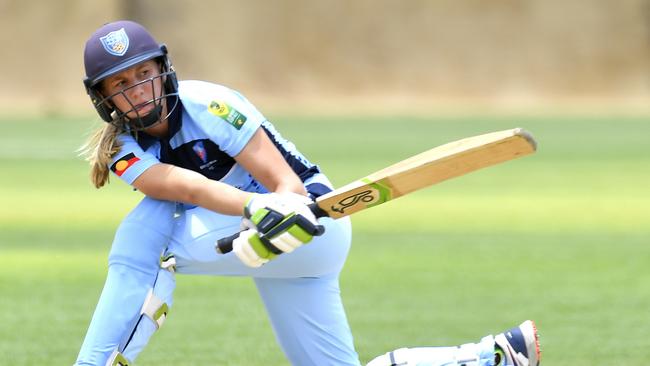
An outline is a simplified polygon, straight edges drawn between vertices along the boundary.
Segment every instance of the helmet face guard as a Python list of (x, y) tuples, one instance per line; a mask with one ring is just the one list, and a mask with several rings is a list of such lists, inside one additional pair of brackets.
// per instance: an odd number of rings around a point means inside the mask
[[(142, 130), (169, 116), (178, 104), (178, 84), (175, 72), (167, 55), (167, 47), (163, 44), (158, 44), (147, 30), (139, 24), (131, 21), (119, 21), (106, 24), (97, 30), (86, 43), (84, 54), (84, 59), (86, 74), (84, 85), (98, 114), (105, 121), (127, 130)], [(148, 79), (143, 80), (112, 95), (104, 96), (100, 91), (101, 82), (108, 77), (119, 73), (141, 63), (155, 58), (161, 66), (160, 74)], [(145, 103), (137, 106), (131, 104), (130, 110), (122, 111), (116, 109), (111, 99), (120, 95), (128, 101), (125, 92), (131, 88), (151, 82), (153, 93), (152, 99)], [(154, 108), (144, 116), (137, 111), (148, 104), (153, 104)], [(163, 102), (167, 102), (167, 116), (161, 116), (163, 109)], [(159, 77), (163, 88), (154, 88)]]
[[(121, 90), (110, 95), (103, 95), (100, 91), (101, 80), (96, 86), (92, 87), (87, 86), (87, 91), (95, 108), (102, 119), (124, 130), (137, 131), (143, 130), (170, 116), (176, 107), (178, 103), (177, 81), (175, 72), (170, 65), (162, 65), (163, 70), (157, 75), (140, 81)], [(131, 102), (127, 96), (129, 91), (144, 85), (148, 86), (152, 93), (152, 98), (146, 102), (136, 105)], [(121, 110), (115, 107), (113, 100), (116, 97), (121, 97), (129, 103), (129, 108), (126, 110)], [(153, 105), (153, 108), (145, 114), (139, 111), (149, 105)], [(167, 102), (167, 114), (163, 116), (163, 102)]]

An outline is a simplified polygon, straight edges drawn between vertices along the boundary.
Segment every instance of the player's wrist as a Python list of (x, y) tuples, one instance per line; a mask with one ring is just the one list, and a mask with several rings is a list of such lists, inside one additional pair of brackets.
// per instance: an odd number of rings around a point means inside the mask
[(242, 216), (248, 218), (252, 215), (250, 205), (251, 207), (251, 203), (257, 198), (255, 197), (259, 195), (258, 193), (249, 193), (245, 198), (245, 200), (242, 209)]

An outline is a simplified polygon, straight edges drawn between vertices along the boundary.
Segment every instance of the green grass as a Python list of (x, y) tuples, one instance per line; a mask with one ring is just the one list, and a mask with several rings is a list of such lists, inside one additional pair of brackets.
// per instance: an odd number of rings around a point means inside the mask
[[(650, 307), (650, 189), (650, 124), (643, 118), (607, 116), (586, 118), (552, 117), (321, 117), (279, 116), (274, 119), (278, 128), (326, 171), (337, 186), (436, 145), (475, 134), (519, 126), (529, 129), (539, 141), (538, 154), (461, 177), (354, 216), (354, 244), (342, 276), (342, 290), (358, 352), (364, 362), (379, 354), (401, 346), (450, 345), (473, 341), (529, 318), (535, 319), (541, 331), (545, 365), (644, 364), (650, 356), (646, 310)], [(80, 119), (23, 120), (4, 118), (0, 138), (0, 259), (0, 363), (15, 365), (54, 365), (73, 364), (106, 274), (106, 257), (116, 225), (141, 197), (115, 178), (108, 188), (96, 191), (87, 180), (87, 167), (73, 152), (94, 123)], [(179, 276), (172, 316), (137, 361), (139, 365), (286, 365), (250, 280), (246, 279)]]

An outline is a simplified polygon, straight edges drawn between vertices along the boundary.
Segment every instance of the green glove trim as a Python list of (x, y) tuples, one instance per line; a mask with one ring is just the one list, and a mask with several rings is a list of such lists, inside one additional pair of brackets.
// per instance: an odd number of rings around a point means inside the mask
[(260, 238), (258, 233), (256, 233), (248, 238), (249, 243), (258, 256), (265, 259), (271, 260), (277, 256), (277, 255), (271, 252), (262, 242)]
[(259, 225), (260, 222), (268, 215), (270, 211), (266, 208), (262, 208), (255, 211), (250, 219), (255, 225)]
[(285, 231), (287, 232), (298, 239), (299, 240), (304, 244), (305, 244), (311, 241), (313, 237), (301, 227), (297, 224), (293, 224), (288, 230)]

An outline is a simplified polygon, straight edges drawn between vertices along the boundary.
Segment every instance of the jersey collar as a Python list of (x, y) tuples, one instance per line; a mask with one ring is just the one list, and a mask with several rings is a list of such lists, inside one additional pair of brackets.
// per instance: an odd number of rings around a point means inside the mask
[[(180, 98), (179, 99), (176, 106), (168, 118), (168, 135), (165, 139), (160, 139), (154, 136), (152, 136), (143, 131), (135, 132), (130, 133), (137, 139), (138, 143), (143, 150), (147, 149), (157, 142), (163, 140), (167, 142), (181, 129), (182, 125), (182, 112), (184, 108)], [(177, 102), (169, 99), (173, 97), (168, 97), (167, 101), (167, 105), (172, 105), (169, 103)]]

